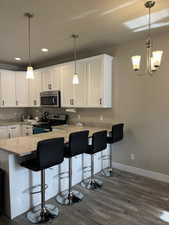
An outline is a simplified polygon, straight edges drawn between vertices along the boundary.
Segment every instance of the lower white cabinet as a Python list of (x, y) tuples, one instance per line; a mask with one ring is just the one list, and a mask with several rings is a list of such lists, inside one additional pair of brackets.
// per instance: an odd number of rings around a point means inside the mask
[(13, 138), (21, 136), (22, 132), (21, 134), (21, 126), (19, 125), (11, 125), (13, 126), (8, 126), (8, 132), (9, 138)]
[(8, 127), (6, 126), (0, 126), (0, 139), (5, 139), (9, 138), (9, 136)]
[(30, 125), (22, 125), (22, 136), (29, 136), (33, 134), (32, 126)]
[(33, 134), (32, 126), (30, 125), (25, 125), (15, 124), (17, 125), (4, 126), (0, 126), (0, 139), (8, 139), (24, 136), (28, 136)]

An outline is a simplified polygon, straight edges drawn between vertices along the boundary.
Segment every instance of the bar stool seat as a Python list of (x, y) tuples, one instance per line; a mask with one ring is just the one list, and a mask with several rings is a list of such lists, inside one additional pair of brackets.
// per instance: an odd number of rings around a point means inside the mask
[(88, 148), (88, 139), (89, 131), (87, 130), (84, 131), (76, 132), (70, 134), (69, 139), (69, 143), (66, 143), (64, 146), (64, 157), (67, 158), (68, 158), (69, 164), (69, 172), (68, 170), (69, 176), (69, 185), (68, 190), (58, 194), (56, 197), (57, 202), (63, 205), (71, 205), (78, 202), (82, 200), (84, 196), (81, 192), (74, 190), (72, 190), (72, 159), (73, 157), (84, 153)]
[(63, 162), (64, 158), (64, 138), (55, 138), (53, 139), (44, 140), (39, 142), (38, 142), (36, 154), (32, 159), (29, 159), (21, 163), (21, 167), (22, 166), (32, 171), (36, 172), (40, 171), (41, 173), (41, 206), (35, 207), (30, 211), (27, 213), (27, 217), (30, 222), (35, 224), (37, 223), (41, 223), (46, 222), (58, 216), (59, 212), (58, 208), (54, 205), (45, 204), (45, 169), (46, 169), (59, 164)]
[[(109, 167), (105, 169), (102, 170), (102, 174), (103, 176), (107, 176), (108, 177), (113, 175), (112, 162), (112, 146), (113, 144), (118, 142), (122, 140), (123, 138), (123, 131), (124, 125), (123, 123), (119, 123), (119, 124), (112, 125), (112, 129), (110, 133), (109, 131), (109, 136), (107, 136), (107, 143), (110, 144), (109, 162)], [(104, 160), (104, 155), (103, 158)]]
[(81, 186), (87, 188), (85, 189), (89, 189), (93, 190), (99, 188), (101, 188), (103, 183), (99, 179), (95, 179), (94, 174), (94, 154), (103, 150), (106, 149), (107, 145), (107, 132), (108, 131), (105, 130), (97, 132), (92, 135), (92, 144), (87, 146), (89, 147), (88, 148), (85, 153), (91, 155), (91, 177), (88, 179), (84, 180), (81, 182)]

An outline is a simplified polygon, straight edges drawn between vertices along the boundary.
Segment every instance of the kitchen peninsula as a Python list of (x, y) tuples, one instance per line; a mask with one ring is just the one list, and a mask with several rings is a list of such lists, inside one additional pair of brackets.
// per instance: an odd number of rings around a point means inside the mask
[[(0, 140), (0, 163), (1, 167), (5, 170), (6, 174), (6, 180), (5, 207), (5, 211), (6, 215), (12, 219), (21, 214), (25, 212), (34, 206), (40, 203), (40, 194), (31, 195), (32, 187), (37, 190), (40, 183), (40, 172), (32, 172), (20, 166), (20, 162), (26, 157), (29, 157), (30, 154), (36, 150), (37, 143), (42, 140), (59, 137), (64, 137), (66, 143), (70, 133), (83, 130), (89, 130), (90, 136), (95, 132), (105, 129), (110, 131), (111, 127), (96, 127), (84, 126), (84, 127), (69, 125), (65, 125), (63, 126), (57, 126), (54, 131), (47, 133), (40, 134), (22, 137), (13, 138), (9, 139), (4, 139)], [(61, 166), (55, 166), (46, 170), (46, 184), (48, 185), (48, 189), (46, 191), (46, 199), (49, 199), (55, 196), (58, 192), (66, 190), (68, 186), (68, 178), (60, 179), (58, 174), (68, 171), (68, 163), (66, 158)], [(85, 175), (85, 178), (90, 176), (89, 172), (83, 174), (82, 169), (85, 166), (90, 166), (90, 157), (87, 155), (84, 157), (80, 155), (73, 158), (73, 168), (75, 176), (73, 176), (73, 185), (79, 183), (82, 179), (83, 175)], [(101, 161), (100, 154), (104, 153), (98, 153), (95, 157), (96, 164), (95, 169), (95, 173), (98, 173), (101, 169), (102, 166), (106, 167), (108, 165), (108, 161), (105, 161), (105, 165), (101, 165)], [(105, 151), (105, 152), (109, 150), (109, 145)]]

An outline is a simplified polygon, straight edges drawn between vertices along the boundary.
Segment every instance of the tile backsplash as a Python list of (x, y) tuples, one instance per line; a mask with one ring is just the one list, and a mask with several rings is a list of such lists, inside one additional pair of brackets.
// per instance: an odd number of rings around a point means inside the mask
[(27, 113), (27, 109), (25, 108), (1, 108), (0, 111), (0, 121), (20, 121), (22, 117), (22, 115), (25, 115), (26, 117)]

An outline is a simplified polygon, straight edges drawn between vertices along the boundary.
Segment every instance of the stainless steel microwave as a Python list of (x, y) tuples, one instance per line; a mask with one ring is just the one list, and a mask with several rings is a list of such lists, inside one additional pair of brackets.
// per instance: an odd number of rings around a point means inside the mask
[(41, 92), (40, 95), (40, 102), (41, 106), (49, 106), (60, 107), (61, 105), (60, 91), (43, 91), (45, 92)]

